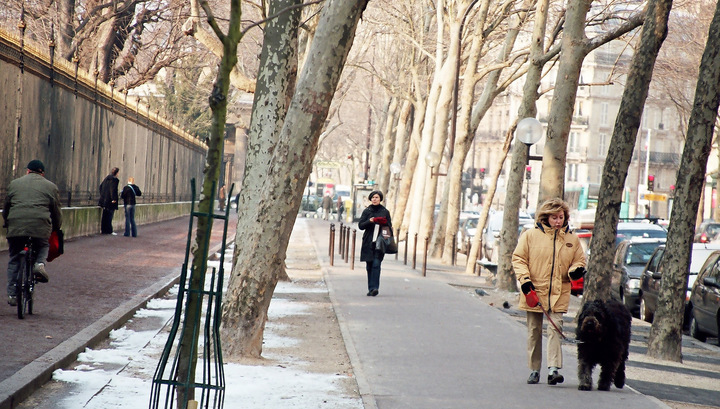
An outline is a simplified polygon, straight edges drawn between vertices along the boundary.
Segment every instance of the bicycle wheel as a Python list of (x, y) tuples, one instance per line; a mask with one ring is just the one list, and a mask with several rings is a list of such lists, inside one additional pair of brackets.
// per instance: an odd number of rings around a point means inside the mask
[(25, 302), (26, 292), (25, 290), (26, 286), (26, 277), (27, 263), (26, 256), (24, 255), (20, 259), (20, 263), (19, 267), (16, 287), (17, 307), (17, 314), (19, 319), (24, 319), (26, 310), (26, 306)]
[(26, 304), (26, 310), (27, 314), (31, 315), (33, 314), (34, 292), (34, 286), (36, 281), (33, 269), (35, 257), (34, 251), (31, 249), (26, 257), (26, 265), (25, 288), (25, 295), (24, 300)]

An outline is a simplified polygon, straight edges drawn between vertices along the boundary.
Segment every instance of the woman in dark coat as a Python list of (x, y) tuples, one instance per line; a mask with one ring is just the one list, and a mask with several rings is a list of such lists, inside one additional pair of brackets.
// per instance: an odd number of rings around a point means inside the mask
[(379, 226), (387, 225), (392, 229), (390, 214), (388, 210), (379, 203), (383, 200), (383, 194), (379, 191), (372, 191), (368, 197), (371, 203), (363, 212), (359, 221), (358, 226), (360, 230), (364, 230), (361, 249), (360, 261), (365, 261), (368, 279), (368, 296), (376, 296), (379, 292), (379, 285), (381, 266), (384, 254), (375, 250), (375, 240), (378, 234), (374, 230), (379, 230)]

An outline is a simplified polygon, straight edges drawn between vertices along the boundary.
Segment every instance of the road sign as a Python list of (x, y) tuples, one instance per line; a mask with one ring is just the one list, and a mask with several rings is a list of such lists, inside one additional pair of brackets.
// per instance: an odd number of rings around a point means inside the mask
[(642, 198), (649, 201), (667, 201), (667, 195), (663, 194), (651, 193), (647, 193), (643, 195), (642, 194)]

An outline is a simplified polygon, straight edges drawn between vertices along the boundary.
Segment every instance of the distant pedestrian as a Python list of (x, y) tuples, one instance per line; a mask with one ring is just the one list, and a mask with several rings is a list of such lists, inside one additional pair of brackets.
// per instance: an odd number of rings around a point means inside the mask
[(323, 198), (322, 203), (321, 201), (321, 206), (323, 210), (323, 219), (325, 220), (329, 220), (329, 216), (331, 211), (333, 202), (330, 196), (330, 192), (327, 192)]
[(372, 191), (368, 197), (371, 202), (369, 206), (365, 208), (358, 223), (359, 230), (364, 230), (361, 248), (360, 261), (365, 261), (368, 280), (368, 296), (377, 296), (379, 292), (379, 284), (381, 269), (381, 264), (385, 254), (375, 249), (375, 242), (379, 234), (380, 226), (387, 225), (392, 229), (390, 214), (388, 210), (379, 203), (383, 200), (383, 194), (379, 191)]
[(113, 227), (112, 222), (115, 210), (118, 210), (118, 192), (119, 180), (117, 177), (120, 168), (114, 167), (109, 175), (102, 182), (99, 187), (100, 197), (97, 205), (102, 208), (101, 225), (101, 234), (108, 234), (117, 235), (113, 231)]
[(342, 221), (342, 217), (344, 212), (344, 201), (343, 201), (341, 196), (339, 194), (338, 196), (337, 207), (337, 211), (338, 221)]
[(121, 197), (124, 203), (125, 219), (125, 227), (124, 236), (128, 238), (131, 234), (133, 237), (137, 237), (137, 229), (135, 219), (135, 215), (136, 197), (142, 195), (140, 188), (134, 184), (134, 177), (128, 177), (128, 184), (122, 189)]
[(225, 209), (226, 195), (226, 189), (224, 183), (220, 188), (218, 194), (218, 200), (219, 210), (223, 213)]
[(58, 186), (44, 178), (45, 171), (44, 164), (39, 160), (31, 160), (27, 166), (27, 171), (25, 175), (10, 182), (5, 198), (2, 215), (4, 220), (4, 226), (8, 228), (6, 234), (9, 250), (9, 260), (7, 274), (8, 282), (7, 286), (8, 302), (11, 306), (17, 305), (17, 280), (26, 238), (30, 237), (36, 253), (36, 257), (33, 272), (38, 282), (49, 282), (49, 277), (45, 268), (45, 264), (49, 251), (49, 239), (51, 232), (59, 230), (62, 224)]
[(535, 226), (521, 235), (512, 257), (512, 265), (525, 297), (520, 298), (519, 308), (526, 311), (528, 335), (528, 363), (531, 373), (526, 383), (533, 384), (539, 383), (539, 373), (542, 361), (543, 308), (556, 326), (547, 325), (547, 338), (548, 384), (553, 385), (564, 382), (564, 378), (559, 372), (563, 364), (561, 343), (562, 339), (563, 314), (567, 312), (570, 300), (571, 280), (576, 280), (584, 276), (586, 262), (584, 253), (578, 238), (569, 228), (569, 206), (562, 199), (550, 199), (542, 204), (536, 215)]

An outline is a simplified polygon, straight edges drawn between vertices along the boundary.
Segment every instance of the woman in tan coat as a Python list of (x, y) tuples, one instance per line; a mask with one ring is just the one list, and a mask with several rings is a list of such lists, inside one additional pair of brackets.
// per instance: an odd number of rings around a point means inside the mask
[[(527, 312), (528, 341), (528, 362), (531, 372), (527, 382), (531, 384), (539, 383), (539, 373), (542, 360), (542, 336), (543, 316), (542, 307), (546, 310), (560, 331), (562, 331), (562, 316), (568, 309), (571, 286), (570, 280), (576, 280), (584, 275), (586, 262), (584, 253), (577, 237), (568, 227), (569, 209), (567, 203), (560, 199), (551, 199), (542, 204), (536, 215), (536, 226), (522, 234), (512, 257), (513, 267), (525, 297), (520, 297), (519, 308)], [(562, 351), (561, 347), (562, 335), (551, 325), (547, 325), (548, 347), (547, 355), (548, 367), (548, 384), (553, 385), (564, 382), (564, 377), (557, 372), (562, 366)]]

